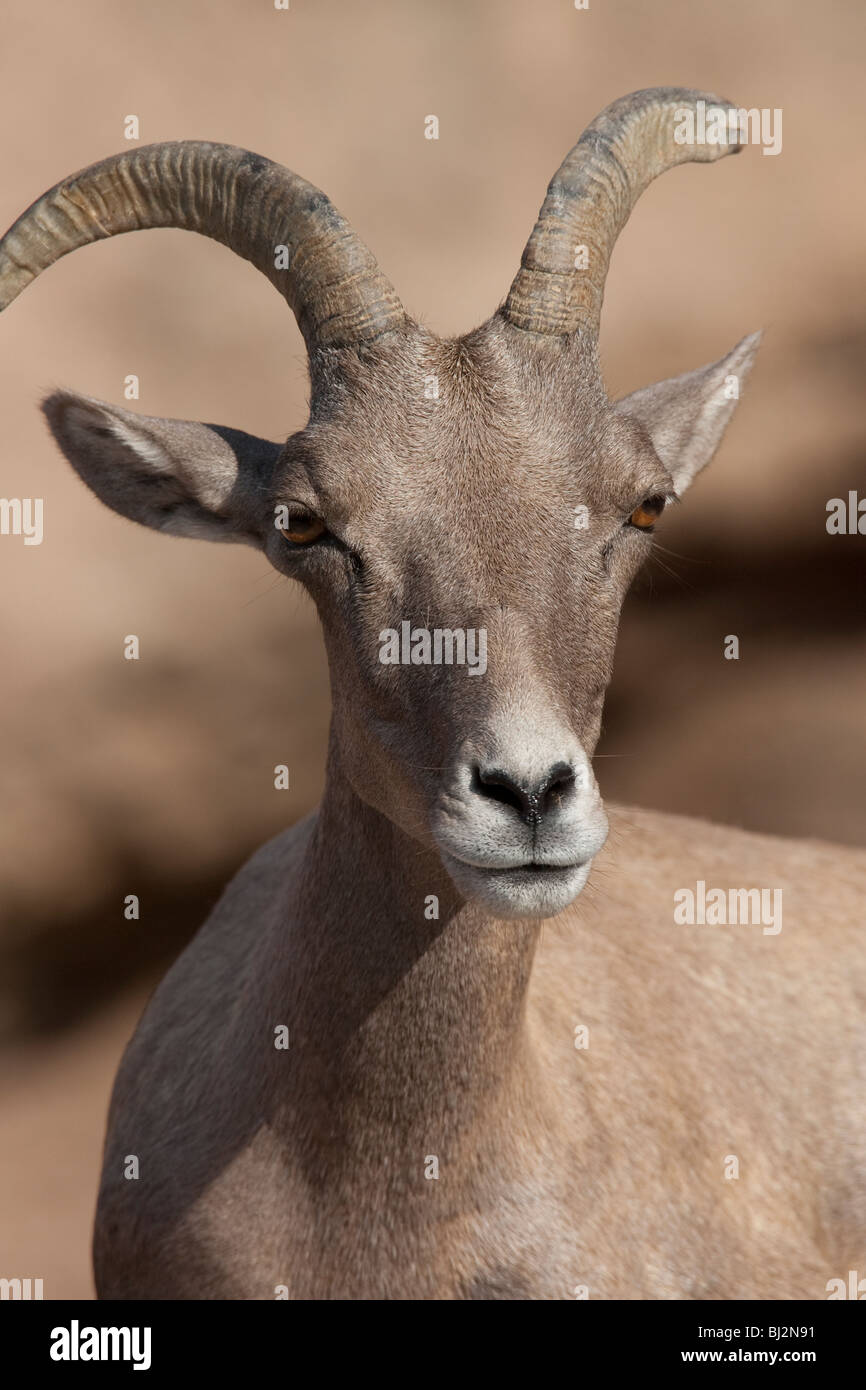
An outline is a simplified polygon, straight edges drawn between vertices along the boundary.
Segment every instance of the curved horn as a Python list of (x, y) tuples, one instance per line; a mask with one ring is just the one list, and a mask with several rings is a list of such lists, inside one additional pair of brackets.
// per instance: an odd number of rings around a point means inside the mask
[[(570, 334), (580, 329), (597, 338), (606, 276), (614, 244), (641, 193), (655, 177), (677, 164), (692, 161), (711, 162), (740, 149), (739, 143), (699, 143), (695, 135), (704, 133), (699, 117), (698, 103), (724, 112), (726, 122), (733, 104), (706, 93), (680, 88), (655, 88), (635, 92), (612, 103), (589, 125), (554, 176), (504, 307), (504, 315), (515, 327), (543, 334)], [(586, 247), (587, 269), (575, 269), (576, 250)], [(692, 139), (687, 140), (690, 119)]]
[[(0, 309), (4, 308), (40, 273), (70, 251), (103, 238), (140, 229), (167, 227), (193, 230), (218, 241), (256, 266), (282, 293), (295, 314), (309, 348), (347, 346), (372, 339), (405, 323), (405, 314), (393, 288), (378, 269), (374, 257), (323, 193), (290, 171), (262, 157), (233, 146), (194, 141), (152, 144), (103, 160), (59, 182), (23, 213), (0, 241)], [(280, 246), (288, 247), (288, 268), (278, 268)]]

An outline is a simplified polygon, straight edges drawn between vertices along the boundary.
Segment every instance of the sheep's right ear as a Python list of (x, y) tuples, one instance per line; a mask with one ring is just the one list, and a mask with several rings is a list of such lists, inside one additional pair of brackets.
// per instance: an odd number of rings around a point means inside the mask
[(165, 533), (261, 546), (264, 518), (261, 503), (282, 446), (236, 430), (199, 423), (140, 416), (116, 406), (66, 392), (55, 392), (44, 401), (42, 407), (55, 440), (79, 475), (104, 503), (123, 516)]
[(647, 431), (659, 457), (673, 479), (677, 493), (681, 495), (698, 472), (709, 463), (719, 444), (739, 399), (741, 384), (745, 382), (760, 344), (761, 332), (745, 337), (725, 358), (709, 365), (636, 391), (616, 403), (615, 410), (638, 419)]

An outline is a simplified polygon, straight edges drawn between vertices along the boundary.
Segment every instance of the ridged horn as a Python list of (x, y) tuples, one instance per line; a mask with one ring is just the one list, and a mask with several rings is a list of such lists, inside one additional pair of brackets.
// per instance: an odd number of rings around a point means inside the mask
[[(554, 175), (504, 307), (504, 316), (516, 327), (541, 334), (562, 335), (581, 330), (597, 338), (605, 283), (613, 246), (640, 195), (654, 178), (676, 165), (689, 161), (711, 162), (740, 149), (739, 143), (699, 143), (696, 136), (722, 124), (714, 117), (701, 128), (698, 103), (705, 102), (705, 118), (712, 107), (728, 113), (736, 110), (729, 101), (691, 89), (655, 88), (634, 92), (612, 103), (589, 125)], [(581, 246), (586, 248), (587, 269), (576, 268), (576, 254)], [(694, 141), (680, 143), (675, 134), (688, 134), (689, 116), (690, 112)]]
[[(195, 141), (177, 141), (145, 146), (105, 159), (59, 182), (21, 215), (0, 242), (0, 309), (7, 307), (36, 276), (72, 250), (106, 237), (137, 230), (167, 226), (194, 231), (216, 240), (256, 266), (283, 295), (294, 312), (310, 350), (322, 347), (343, 347), (370, 340), (402, 325), (406, 317), (395, 291), (377, 267), (374, 257), (323, 193), (288, 169), (238, 147)], [(277, 268), (281, 256), (289, 268)]]

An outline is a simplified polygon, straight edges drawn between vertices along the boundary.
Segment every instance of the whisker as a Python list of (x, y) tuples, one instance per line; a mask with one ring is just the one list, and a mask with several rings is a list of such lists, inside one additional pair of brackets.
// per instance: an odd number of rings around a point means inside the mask
[(678, 584), (685, 588), (694, 589), (694, 586), (687, 581), (657, 556), (654, 553), (651, 558), (656, 564)]
[(653, 549), (661, 552), (674, 558), (680, 559), (693, 564), (708, 565), (713, 562), (706, 558), (685, 555), (660, 545), (658, 542), (654, 542)]
[(273, 582), (269, 586), (259, 594), (255, 594), (242, 605), (243, 610), (247, 608), (257, 601), (271, 593), (281, 582), (288, 583), (288, 576), (277, 575)]

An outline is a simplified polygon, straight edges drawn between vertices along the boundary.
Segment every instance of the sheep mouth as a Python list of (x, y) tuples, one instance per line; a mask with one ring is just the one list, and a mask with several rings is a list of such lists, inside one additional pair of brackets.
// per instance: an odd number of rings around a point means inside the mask
[(500, 875), (553, 876), (567, 874), (582, 866), (584, 860), (566, 864), (548, 864), (536, 861), (528, 861), (517, 865), (500, 867), (496, 866), (471, 866), (482, 872)]
[(551, 864), (529, 859), (510, 864), (475, 864), (443, 852), (443, 862), (453, 882), (464, 897), (501, 919), (546, 918), (555, 916), (566, 908), (583, 889), (591, 867), (591, 859), (581, 859), (564, 864)]

